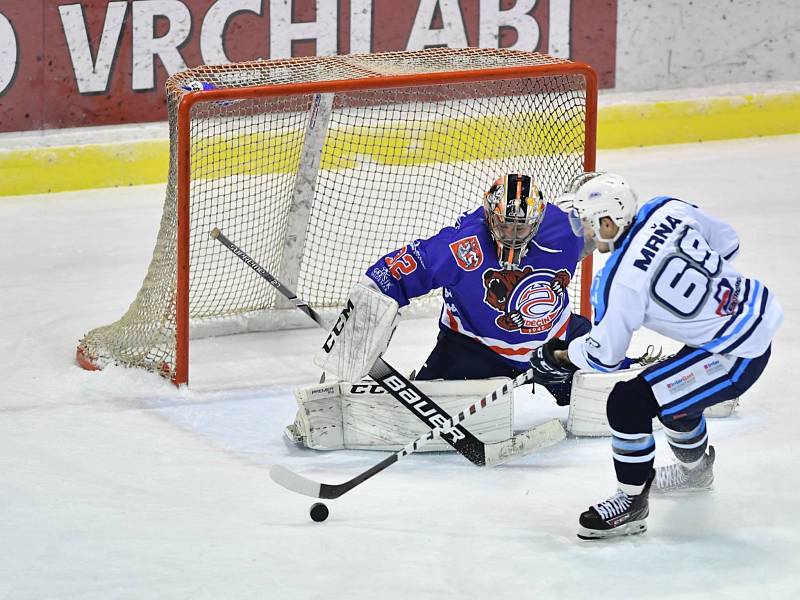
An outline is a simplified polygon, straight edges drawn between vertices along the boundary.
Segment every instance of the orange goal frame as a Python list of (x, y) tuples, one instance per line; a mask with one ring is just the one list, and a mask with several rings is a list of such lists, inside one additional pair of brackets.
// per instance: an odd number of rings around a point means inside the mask
[[(434, 85), (466, 83), (541, 77), (570, 74), (583, 75), (586, 85), (586, 105), (583, 167), (585, 171), (595, 171), (596, 155), (597, 106), (597, 77), (595, 71), (586, 64), (566, 61), (551, 64), (505, 67), (486, 69), (422, 73), (411, 75), (368, 77), (356, 79), (278, 84), (263, 86), (212, 89), (185, 93), (180, 100), (177, 117), (177, 228), (176, 365), (174, 384), (188, 383), (189, 359), (189, 279), (190, 275), (189, 252), (190, 231), (189, 224), (191, 158), (190, 153), (190, 119), (192, 107), (199, 102), (215, 102), (251, 98), (339, 92)], [(592, 255), (584, 259), (581, 271), (580, 313), (591, 318), (590, 289), (592, 274)], [(320, 62), (324, 64), (325, 59), (320, 57)], [(282, 61), (269, 61), (278, 64)]]

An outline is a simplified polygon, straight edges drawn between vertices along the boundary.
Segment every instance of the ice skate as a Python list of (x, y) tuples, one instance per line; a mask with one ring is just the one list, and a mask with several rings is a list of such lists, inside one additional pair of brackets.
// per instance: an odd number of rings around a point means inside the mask
[(715, 451), (713, 446), (709, 446), (708, 453), (704, 455), (700, 464), (693, 469), (688, 469), (680, 462), (657, 468), (654, 489), (655, 493), (691, 492), (704, 491), (713, 489), (713, 466), (715, 459)]
[(631, 496), (620, 490), (608, 499), (592, 506), (586, 511), (580, 515), (578, 537), (585, 540), (599, 539), (644, 533), (647, 529), (646, 518), (649, 513), (648, 495), (653, 479), (651, 475), (646, 484), (641, 494)]

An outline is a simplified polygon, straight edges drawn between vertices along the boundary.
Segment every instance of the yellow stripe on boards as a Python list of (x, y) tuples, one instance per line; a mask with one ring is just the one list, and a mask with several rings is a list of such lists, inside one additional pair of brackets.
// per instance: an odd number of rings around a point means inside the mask
[[(576, 152), (581, 142), (579, 115), (557, 113), (547, 123), (535, 125), (516, 114), (475, 118), (466, 123), (453, 119), (427, 122), (423, 125), (385, 124), (380, 127), (332, 127), (323, 150), (321, 169), (350, 169), (366, 160), (385, 166), (413, 166), (437, 161), (452, 162), (512, 156), (521, 142), (532, 140), (540, 147), (547, 147), (545, 132), (559, 131), (560, 144), (574, 144)], [(784, 92), (700, 99), (610, 105), (599, 108), (598, 149), (606, 149), (800, 133), (800, 92)], [(169, 144), (165, 139), (127, 142), (9, 150), (0, 150), (0, 196), (21, 195), (95, 188), (160, 183), (166, 181), (169, 162)], [(231, 138), (207, 138), (194, 142), (193, 178), (216, 179), (234, 175), (252, 175), (295, 172), (305, 130), (298, 129), (279, 134), (264, 132)]]
[(583, 137), (582, 116), (551, 114), (544, 118), (516, 113), (511, 116), (491, 116), (464, 120), (450, 119), (412, 124), (394, 124), (385, 126), (334, 129), (330, 132), (323, 151), (321, 167), (327, 169), (353, 168), (358, 162), (365, 159), (383, 166), (414, 166), (436, 162), (453, 163), (514, 157), (529, 151), (534, 146), (546, 152), (582, 153)]
[(600, 109), (598, 129), (598, 149), (604, 149), (695, 142), (751, 137), (800, 133), (800, 93), (761, 94), (704, 99), (611, 105)]
[(167, 180), (169, 160), (169, 144), (166, 140), (160, 141), (149, 140), (126, 143), (98, 144), (42, 148), (30, 148), (0, 152), (0, 196), (33, 194), (95, 188), (159, 183)]
[[(463, 119), (446, 119), (413, 123), (379, 123), (369, 126), (332, 125), (328, 131), (319, 166), (324, 170), (352, 169), (364, 161), (385, 166), (416, 166), (435, 162), (452, 163), (517, 156), (537, 147), (551, 151), (582, 152), (583, 130), (581, 115), (550, 114), (546, 116), (516, 113), (512, 116), (492, 116)], [(216, 136), (194, 140), (192, 150), (192, 179), (218, 179), (235, 175), (256, 175), (293, 173), (297, 170), (305, 131), (298, 127), (289, 132), (277, 133), (265, 131), (236, 136)]]

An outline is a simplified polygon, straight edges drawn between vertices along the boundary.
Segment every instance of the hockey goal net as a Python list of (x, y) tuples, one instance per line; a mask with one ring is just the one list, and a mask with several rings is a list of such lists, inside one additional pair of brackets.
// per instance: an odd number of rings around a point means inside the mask
[[(536, 53), (491, 49), (439, 49), (414, 52), (298, 58), (200, 67), (173, 75), (167, 82), (170, 140), (169, 178), (160, 229), (149, 270), (131, 307), (117, 322), (89, 331), (78, 345), (78, 363), (89, 369), (112, 363), (149, 369), (180, 383), (188, 382), (189, 338), (306, 325), (304, 314), (290, 308), (280, 295), (208, 234), (216, 226), (314, 308), (334, 311), (344, 303), (348, 289), (380, 255), (452, 224), (460, 213), (480, 205), (483, 193), (495, 178), (508, 172), (532, 173), (549, 201), (553, 199), (575, 173), (595, 168), (596, 76), (588, 66)], [(591, 266), (585, 263), (571, 284), (574, 309), (587, 314)]]

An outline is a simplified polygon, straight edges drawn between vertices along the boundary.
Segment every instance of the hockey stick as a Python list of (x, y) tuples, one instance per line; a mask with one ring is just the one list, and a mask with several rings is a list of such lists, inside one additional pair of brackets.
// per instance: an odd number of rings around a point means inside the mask
[[(538, 427), (518, 434), (507, 440), (490, 444), (485, 444), (465, 429), (456, 425), (439, 432), (444, 440), (469, 460), (478, 466), (499, 464), (514, 456), (518, 456), (536, 449)], [(379, 358), (369, 371), (369, 375), (394, 398), (418, 417), (431, 429), (444, 425), (450, 417), (426, 395), (383, 359)], [(232, 253), (274, 287), (322, 328), (329, 328), (324, 318), (245, 252), (228, 239), (216, 226), (211, 232), (211, 236), (229, 249)], [(526, 377), (519, 382), (523, 383), (530, 380), (531, 374), (529, 370)], [(565, 438), (564, 430), (557, 418), (552, 420), (557, 422)]]
[[(288, 490), (314, 498), (335, 499), (417, 450), (438, 436), (494, 402), (512, 388), (527, 382), (532, 375), (532, 368), (465, 408), (445, 423), (433, 429), (367, 470), (347, 481), (340, 484), (319, 483), (298, 474), (279, 464), (273, 465), (270, 470), (270, 477), (277, 483)], [(492, 455), (496, 457), (498, 464), (518, 454), (524, 443), (534, 444), (539, 449), (556, 443), (567, 436), (558, 418), (552, 420), (521, 434), (520, 445), (508, 444), (518, 437), (494, 444), (486, 444), (487, 449), (496, 446), (497, 453), (487, 453), (487, 465)]]

